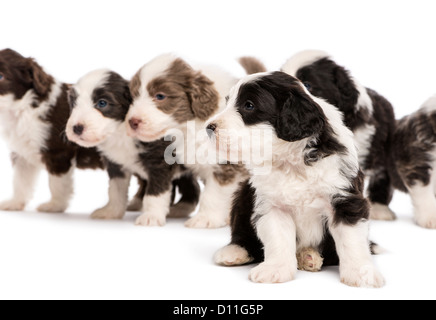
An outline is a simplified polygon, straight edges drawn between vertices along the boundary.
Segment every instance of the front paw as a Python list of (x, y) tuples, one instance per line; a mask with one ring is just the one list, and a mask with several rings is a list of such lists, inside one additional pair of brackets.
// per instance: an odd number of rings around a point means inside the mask
[(392, 221), (396, 220), (396, 216), (395, 214), (388, 206), (376, 203), (372, 203), (371, 205), (370, 212), (370, 219), (375, 220), (388, 221)]
[(436, 229), (436, 215), (431, 215), (433, 216), (426, 215), (428, 216), (424, 216), (424, 218), (416, 218), (416, 223), (421, 227), (429, 229)]
[(212, 229), (221, 228), (226, 226), (230, 223), (226, 219), (220, 218), (219, 215), (209, 214), (210, 215), (202, 214), (201, 212), (197, 214), (197, 215), (185, 222), (185, 226), (189, 228), (204, 229)]
[(256, 283), (282, 283), (291, 281), (295, 278), (296, 269), (287, 264), (272, 264), (264, 262), (255, 268), (251, 270), (249, 278), (252, 281)]
[(125, 211), (119, 209), (109, 207), (111, 206), (106, 206), (104, 207), (96, 210), (91, 214), (91, 218), (93, 219), (106, 220), (118, 220), (123, 218), (125, 213)]
[(67, 209), (67, 205), (54, 202), (50, 201), (50, 202), (45, 203), (38, 206), (37, 211), (47, 213), (63, 213)]
[(165, 226), (166, 222), (166, 220), (165, 215), (161, 216), (153, 215), (148, 213), (144, 213), (138, 217), (135, 223), (135, 225), (140, 226), (151, 226), (149, 227), (157, 226), (161, 227)]
[(25, 207), (25, 203), (20, 201), (13, 200), (9, 200), (0, 203), (0, 210), (3, 211), (23, 211)]
[(224, 266), (235, 266), (244, 265), (249, 263), (253, 261), (253, 258), (250, 257), (246, 249), (234, 244), (231, 244), (219, 250), (215, 255), (214, 260), (216, 264)]
[(372, 265), (366, 265), (359, 268), (341, 269), (340, 274), (341, 272), (341, 282), (349, 286), (353, 287), (376, 288), (380, 288), (384, 286), (385, 282), (384, 278), (378, 270)]

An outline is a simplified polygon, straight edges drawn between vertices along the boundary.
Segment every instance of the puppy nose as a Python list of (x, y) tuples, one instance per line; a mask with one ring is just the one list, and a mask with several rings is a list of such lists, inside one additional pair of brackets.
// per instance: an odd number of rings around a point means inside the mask
[(129, 120), (129, 124), (130, 126), (133, 130), (137, 130), (139, 126), (142, 122), (142, 120), (136, 118), (132, 118)]
[(209, 137), (210, 138), (212, 137), (217, 128), (217, 125), (213, 123), (208, 125), (206, 130)]
[(75, 134), (80, 136), (83, 132), (84, 130), (84, 126), (81, 124), (77, 124), (79, 125), (75, 125), (73, 128), (73, 131)]

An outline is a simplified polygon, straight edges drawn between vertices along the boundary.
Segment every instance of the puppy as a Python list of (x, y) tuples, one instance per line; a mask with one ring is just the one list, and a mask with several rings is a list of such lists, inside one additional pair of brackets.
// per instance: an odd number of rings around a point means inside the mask
[(170, 205), (174, 199), (173, 187), (172, 182), (182, 175), (182, 181), (178, 180), (183, 196), (181, 202), (171, 209), (173, 216), (186, 216), (196, 209), (199, 196), (199, 186), (190, 173), (180, 166), (167, 164), (164, 158), (169, 143), (162, 140), (151, 143), (144, 143), (133, 139), (127, 136), (126, 127), (124, 123), (126, 115), (132, 102), (129, 86), (129, 82), (116, 73), (109, 70), (97, 70), (84, 76), (70, 91), (69, 95), (72, 111), (66, 127), (67, 137), (72, 141), (84, 147), (96, 147), (106, 159), (110, 179), (109, 190), (109, 203), (104, 207), (94, 212), (91, 217), (101, 219), (119, 219), (124, 216), (127, 204), (127, 193), (131, 175), (135, 174), (145, 181), (143, 204), (143, 213), (136, 221), (136, 225), (153, 226), (163, 226), (170, 211)]
[(73, 172), (75, 167), (95, 169), (104, 167), (100, 156), (95, 148), (85, 149), (67, 141), (64, 132), (69, 113), (69, 107), (67, 99), (68, 85), (58, 81), (44, 71), (40, 65), (32, 58), (26, 58), (13, 50), (5, 49), (0, 52), (0, 114), (1, 130), (9, 146), (14, 170), (13, 195), (11, 199), (0, 204), (0, 210), (22, 211), (32, 197), (37, 176), (39, 171), (44, 168), (48, 171), (51, 200), (39, 206), (37, 211), (48, 212), (64, 212), (67, 208), (73, 193)]
[(133, 78), (130, 85), (133, 98), (133, 104), (127, 116), (129, 135), (142, 141), (149, 142), (161, 139), (167, 135), (173, 135), (177, 138), (172, 147), (175, 154), (175, 162), (183, 164), (198, 175), (206, 184), (200, 198), (200, 206), (198, 214), (186, 222), (186, 227), (197, 228), (219, 228), (228, 224), (231, 207), (232, 194), (237, 190), (239, 183), (248, 177), (248, 173), (242, 165), (234, 164), (219, 164), (215, 156), (202, 154), (208, 138), (204, 130), (206, 120), (215, 114), (225, 106), (225, 96), (237, 80), (231, 76), (219, 70), (208, 68), (201, 70), (195, 70), (186, 62), (180, 58), (168, 54), (159, 56), (141, 68)]
[(410, 194), (414, 208), (415, 219), (418, 225), (425, 228), (436, 229), (436, 176), (435, 172), (436, 148), (436, 96), (433, 96), (416, 112), (398, 121), (393, 139), (391, 175), (393, 178), (393, 184), (397, 189)]
[(327, 54), (321, 51), (302, 51), (291, 58), (281, 67), (283, 71), (301, 80), (310, 92), (315, 96), (322, 98), (339, 109), (344, 115), (344, 121), (348, 128), (353, 131), (358, 149), (359, 161), (361, 167), (369, 181), (367, 190), (369, 199), (371, 203), (370, 218), (380, 220), (395, 220), (395, 215), (388, 206), (392, 199), (394, 190), (389, 172), (389, 161), (390, 149), (393, 142), (392, 138), (395, 128), (395, 118), (393, 108), (390, 102), (373, 90), (365, 88), (356, 81), (345, 68), (339, 65)]
[[(269, 132), (270, 140), (259, 140), (261, 150), (265, 150), (270, 143), (271, 155), (269, 160), (260, 161), (258, 152), (252, 152), (253, 148), (243, 149), (242, 152), (249, 152), (252, 161), (245, 163), (253, 174), (260, 167), (270, 166), (271, 170), (268, 174), (254, 174), (237, 196), (253, 207), (251, 219), (239, 236), (246, 239), (249, 245), (258, 248), (261, 243), (264, 247), (264, 262), (251, 271), (250, 278), (253, 282), (273, 283), (290, 281), (294, 278), (298, 267), (296, 255), (298, 248), (312, 247), (321, 250), (329, 231), (335, 243), (340, 263), (341, 282), (351, 286), (368, 287), (382, 287), (385, 281), (373, 264), (368, 239), (369, 204), (363, 195), (363, 175), (360, 170), (352, 133), (343, 123), (341, 114), (336, 108), (325, 101), (311, 95), (300, 81), (283, 72), (257, 74), (241, 80), (230, 92), (226, 110), (211, 120), (207, 128), (215, 140), (220, 152), (227, 156), (238, 150), (230, 144), (236, 140), (228, 135), (250, 136), (257, 130)], [(223, 248), (217, 255), (227, 251), (235, 251), (235, 246)]]

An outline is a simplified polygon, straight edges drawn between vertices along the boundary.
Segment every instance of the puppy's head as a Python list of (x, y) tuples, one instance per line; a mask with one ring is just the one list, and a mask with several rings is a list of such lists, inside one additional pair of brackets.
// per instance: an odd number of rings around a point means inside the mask
[(84, 147), (94, 147), (105, 141), (109, 136), (115, 133), (119, 125), (123, 125), (127, 113), (132, 100), (127, 80), (123, 78), (118, 74), (109, 70), (96, 70), (86, 75), (77, 82), (69, 91), (69, 101), (71, 109), (71, 114), (67, 124), (66, 131), (68, 139)]
[(127, 118), (128, 134), (143, 141), (152, 141), (160, 139), (171, 129), (180, 127), (190, 120), (199, 119), (205, 121), (218, 109), (218, 94), (212, 82), (200, 72), (196, 71), (184, 61), (171, 55), (162, 55), (153, 60), (138, 71), (131, 81), (130, 86), (133, 98), (133, 103)]
[(30, 91), (34, 93), (36, 99), (32, 104), (33, 108), (38, 107), (38, 101), (40, 102), (46, 100), (51, 90), (51, 86), (54, 82), (53, 77), (49, 75), (38, 65), (34, 59), (24, 57), (18, 53), (10, 49), (0, 50), (0, 109), (5, 109), (11, 107), (15, 101), (20, 100)]
[[(302, 83), (293, 77), (282, 72), (258, 74), (244, 78), (231, 90), (225, 111), (210, 120), (207, 128), (209, 136), (215, 137), (220, 154), (228, 158), (236, 156), (238, 151), (240, 157), (241, 153), (252, 152), (254, 147), (261, 148), (256, 152), (263, 152), (266, 143), (274, 144), (277, 140), (289, 142), (294, 142), (315, 136), (321, 132), (325, 125), (326, 119), (324, 112), (305, 89)], [(272, 133), (271, 139), (257, 139), (262, 131)], [(246, 137), (250, 137), (250, 141), (240, 141)], [(249, 143), (248, 150), (242, 148)]]
[(303, 82), (306, 87), (314, 96), (322, 98), (326, 100), (331, 104), (335, 106), (343, 112), (354, 111), (360, 95), (357, 85), (345, 68), (337, 64), (327, 53), (320, 51), (303, 51), (290, 58), (282, 67), (282, 71), (294, 76)]

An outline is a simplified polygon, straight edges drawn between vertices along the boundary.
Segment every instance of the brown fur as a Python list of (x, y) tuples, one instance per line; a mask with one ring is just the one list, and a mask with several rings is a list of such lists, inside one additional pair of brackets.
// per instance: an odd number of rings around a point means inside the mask
[(238, 61), (245, 70), (248, 75), (257, 73), (266, 72), (267, 70), (266, 66), (259, 60), (257, 58), (251, 57), (241, 57)]
[(244, 165), (226, 164), (222, 165), (217, 166), (217, 171), (214, 172), (214, 176), (218, 183), (223, 186), (228, 185), (236, 181), (235, 180), (235, 179), (239, 179), (239, 175), (244, 175), (248, 176), (248, 172)]

